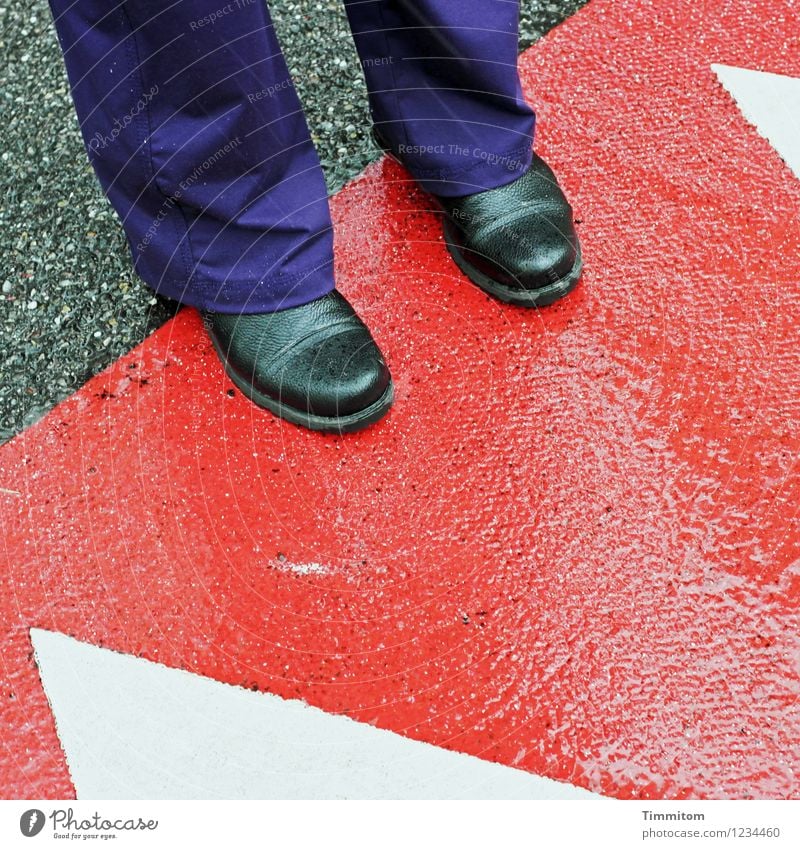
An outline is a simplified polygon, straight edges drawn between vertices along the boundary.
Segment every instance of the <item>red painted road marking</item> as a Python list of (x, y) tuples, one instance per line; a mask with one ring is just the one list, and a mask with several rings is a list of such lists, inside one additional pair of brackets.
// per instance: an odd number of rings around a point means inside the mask
[[(654, 3), (596, 0), (523, 57), (523, 78), (540, 114), (539, 148), (563, 178), (578, 211), (587, 269), (583, 286), (563, 303), (536, 316), (491, 302), (460, 278), (442, 248), (437, 221), (397, 166), (382, 162), (334, 200), (340, 280), (376, 332), (398, 382), (398, 405), (385, 424), (345, 440), (305, 433), (226, 395), (227, 384), (195, 314), (187, 311), (1, 451), (2, 507), (5, 564), (0, 573), (0, 609), (4, 615), (1, 783), (6, 795), (64, 796), (72, 789), (30, 653), (29, 626), (52, 629), (229, 682), (268, 690), (420, 739), (619, 796), (796, 796), (800, 790), (800, 689), (797, 598), (800, 593), (798, 431), (800, 405), (799, 182), (742, 116), (713, 73), (712, 63), (800, 76), (797, 18), (790, 2)], [(301, 574), (286, 565), (311, 563), (324, 567)]]

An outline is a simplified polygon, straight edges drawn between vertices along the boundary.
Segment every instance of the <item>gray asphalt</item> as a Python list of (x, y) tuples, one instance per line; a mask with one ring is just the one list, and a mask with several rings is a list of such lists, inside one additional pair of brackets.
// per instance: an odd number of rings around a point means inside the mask
[[(177, 306), (155, 296), (134, 276), (122, 232), (114, 213), (101, 192), (85, 157), (48, 6), (43, 0), (0, 0), (0, 45), (5, 61), (0, 77), (0, 123), (3, 133), (0, 174), (0, 281), (0, 443), (32, 423), (173, 315)], [(369, 121), (363, 80), (340, 0), (272, 0), (270, 7), (321, 158), (329, 190), (334, 192), (377, 156), (368, 138)], [(586, 0), (522, 1), (521, 50), (585, 4)]]

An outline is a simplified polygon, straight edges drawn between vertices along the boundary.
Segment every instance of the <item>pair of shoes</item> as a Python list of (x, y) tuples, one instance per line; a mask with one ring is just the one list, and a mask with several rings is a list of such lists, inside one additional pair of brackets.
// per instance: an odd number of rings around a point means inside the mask
[[(344, 297), (335, 291), (305, 305), (269, 314), (237, 315), (203, 312), (204, 324), (229, 377), (250, 400), (288, 421), (315, 430), (344, 433), (359, 430), (380, 419), (392, 405), (393, 387), (387, 366), (371, 334)], [(547, 306), (571, 291), (579, 280), (582, 265), (580, 247), (574, 227), (572, 211), (551, 169), (535, 153), (528, 171), (508, 185), (464, 197), (435, 197), (442, 211), (446, 246), (457, 265), (476, 286), (504, 302), (529, 307)], [(395, 156), (375, 130), (374, 137), (383, 150)]]

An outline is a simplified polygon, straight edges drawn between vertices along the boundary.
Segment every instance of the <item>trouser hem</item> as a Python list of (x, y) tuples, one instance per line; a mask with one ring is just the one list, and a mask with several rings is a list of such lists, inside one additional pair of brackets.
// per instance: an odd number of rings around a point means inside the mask
[(271, 313), (303, 305), (324, 296), (335, 289), (331, 262), (304, 275), (293, 278), (262, 280), (228, 280), (218, 283), (211, 281), (198, 281), (193, 279), (176, 281), (160, 281), (155, 285), (145, 280), (148, 286), (160, 295), (204, 311), (238, 315)]

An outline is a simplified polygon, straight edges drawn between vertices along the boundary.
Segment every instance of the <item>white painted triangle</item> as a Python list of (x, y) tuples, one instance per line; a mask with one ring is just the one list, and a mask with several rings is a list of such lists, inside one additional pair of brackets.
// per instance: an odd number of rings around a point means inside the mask
[(289, 799), (346, 798), (369, 799), (574, 799), (601, 798), (579, 788), (409, 739), (345, 717), (332, 715), (303, 703), (235, 687), (180, 670), (82, 643), (61, 634), (32, 628), (31, 635), (41, 675), (79, 799)]
[(793, 77), (723, 65), (713, 64), (712, 68), (723, 85), (736, 101), (743, 114), (773, 146), (796, 176), (800, 177), (800, 79)]

